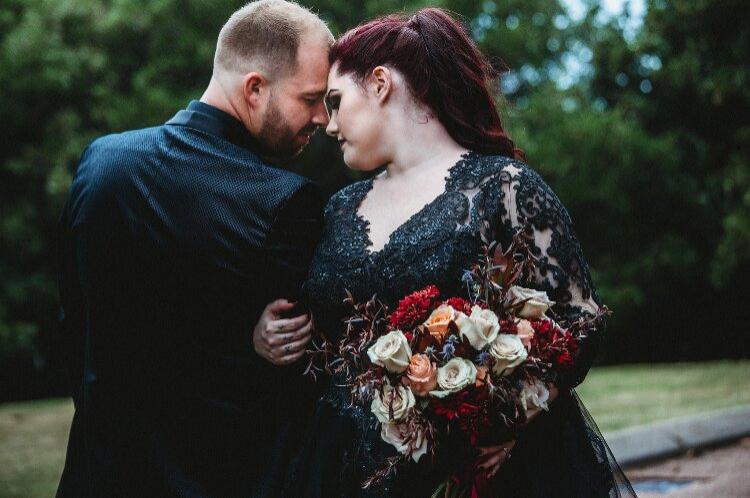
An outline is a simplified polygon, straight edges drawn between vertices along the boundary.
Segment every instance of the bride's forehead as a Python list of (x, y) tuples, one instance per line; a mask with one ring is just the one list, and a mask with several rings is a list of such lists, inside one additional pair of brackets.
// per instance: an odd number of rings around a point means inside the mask
[(329, 91), (335, 89), (341, 90), (356, 85), (351, 74), (340, 74), (337, 70), (332, 69), (329, 73), (328, 80), (328, 87)]

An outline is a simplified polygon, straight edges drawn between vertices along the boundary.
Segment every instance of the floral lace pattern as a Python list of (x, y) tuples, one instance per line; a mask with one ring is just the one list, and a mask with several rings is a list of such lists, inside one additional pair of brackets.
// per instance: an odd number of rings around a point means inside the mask
[[(354, 183), (333, 196), (326, 207), (326, 229), (313, 261), (306, 286), (318, 330), (334, 341), (342, 326), (341, 320), (349, 311), (343, 303), (346, 289), (362, 303), (374, 294), (392, 308), (400, 297), (429, 284), (436, 284), (445, 296), (463, 294), (461, 275), (481, 254), (482, 236), (508, 243), (512, 228), (529, 222), (534, 230), (535, 254), (539, 259), (535, 275), (528, 275), (528, 286), (547, 291), (556, 304), (553, 309), (562, 323), (598, 309), (599, 302), (592, 284), (588, 267), (574, 233), (570, 217), (558, 198), (537, 173), (524, 164), (508, 157), (485, 155), (468, 152), (449, 171), (444, 191), (395, 230), (382, 250), (372, 251), (368, 223), (358, 213), (358, 207), (373, 186), (372, 179)], [(360, 483), (394, 450), (381, 442), (370, 412), (349, 405), (349, 393), (334, 380), (323, 394), (316, 417), (331, 417), (333, 412), (356, 435), (346, 449), (330, 457), (338, 461), (339, 494), (329, 488), (324, 494), (346, 495), (352, 492), (351, 482)], [(582, 381), (593, 359), (598, 339), (589, 337), (592, 349), (578, 358), (573, 377), (564, 381), (564, 387), (573, 387)], [(376, 489), (355, 491), (361, 496), (399, 496), (407, 479), (387, 483)], [(310, 438), (325, 438), (318, 429), (312, 429)], [(410, 489), (413, 496), (430, 491)]]

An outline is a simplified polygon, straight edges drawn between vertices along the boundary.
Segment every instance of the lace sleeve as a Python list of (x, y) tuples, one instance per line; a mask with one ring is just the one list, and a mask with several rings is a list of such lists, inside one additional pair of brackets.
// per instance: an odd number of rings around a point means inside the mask
[[(538, 259), (537, 267), (533, 275), (529, 276), (528, 286), (546, 291), (550, 298), (557, 303), (552, 308), (562, 326), (584, 316), (590, 316), (600, 308), (600, 302), (592, 283), (589, 269), (574, 231), (569, 214), (556, 195), (538, 174), (524, 165), (518, 163), (505, 168), (506, 175), (502, 187), (504, 191), (501, 197), (503, 205), (500, 211), (502, 227), (516, 227), (525, 222), (529, 223), (533, 229), (535, 245), (534, 252)], [(572, 389), (583, 381), (597, 354), (606, 323), (602, 320), (599, 326), (583, 339), (572, 368), (559, 377), (557, 383), (559, 389)]]

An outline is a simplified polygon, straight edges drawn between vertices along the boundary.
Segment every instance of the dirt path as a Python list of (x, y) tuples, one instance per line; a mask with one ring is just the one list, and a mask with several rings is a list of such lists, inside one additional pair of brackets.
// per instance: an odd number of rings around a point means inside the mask
[(629, 468), (626, 473), (636, 487), (645, 486), (654, 481), (694, 481), (669, 492), (639, 491), (638, 496), (642, 498), (750, 498), (750, 438), (745, 438), (729, 446), (704, 451), (700, 453), (678, 457), (646, 465)]

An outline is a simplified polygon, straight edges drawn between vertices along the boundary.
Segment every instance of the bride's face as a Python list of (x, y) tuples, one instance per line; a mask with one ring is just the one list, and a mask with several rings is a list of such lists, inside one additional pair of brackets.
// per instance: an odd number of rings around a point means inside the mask
[(328, 92), (325, 99), (326, 107), (329, 113), (329, 122), (326, 130), (327, 134), (337, 139), (342, 150), (345, 163), (352, 169), (363, 171), (371, 171), (389, 162), (388, 148), (385, 133), (386, 123), (383, 106), (384, 101), (377, 87), (377, 82), (367, 80), (364, 84), (359, 84), (348, 74), (342, 75), (338, 73), (338, 66), (334, 65), (329, 73), (328, 82)]

